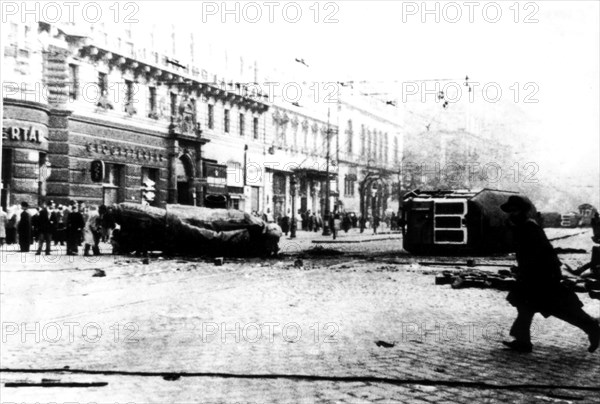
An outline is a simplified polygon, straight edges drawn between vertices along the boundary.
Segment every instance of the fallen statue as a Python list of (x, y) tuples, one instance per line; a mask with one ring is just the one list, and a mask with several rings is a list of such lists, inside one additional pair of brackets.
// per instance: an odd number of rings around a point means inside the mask
[(165, 209), (130, 203), (122, 203), (115, 206), (114, 219), (119, 226), (113, 233), (112, 243), (116, 253), (146, 252), (159, 250), (167, 254), (174, 254), (222, 256), (268, 256), (278, 254), (278, 243), (282, 233), (278, 225), (270, 224), (239, 210), (217, 209), (180, 205), (167, 205)]

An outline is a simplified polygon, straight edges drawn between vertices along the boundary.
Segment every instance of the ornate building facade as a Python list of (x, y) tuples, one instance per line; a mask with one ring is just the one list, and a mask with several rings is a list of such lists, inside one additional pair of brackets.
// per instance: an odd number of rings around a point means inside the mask
[[(2, 207), (25, 201), (36, 206), (42, 198), (62, 203), (75, 199), (95, 204), (143, 201), (144, 184), (154, 183), (156, 190), (152, 205), (163, 206), (168, 203), (231, 207), (247, 211), (270, 212), (276, 218), (292, 211), (324, 213), (326, 207), (367, 214), (375, 209), (381, 214), (393, 205), (390, 193), (397, 151), (401, 144), (401, 130), (395, 119), (349, 99), (316, 108), (303, 108), (284, 101), (270, 102), (266, 96), (240, 82), (227, 81), (224, 76), (201, 69), (198, 52), (182, 49), (188, 59), (154, 44), (159, 33), (152, 33), (149, 38), (127, 29), (116, 37), (107, 34), (102, 25), (76, 27), (72, 25), (24, 24), (11, 24), (3, 39), (5, 59), (4, 63)], [(90, 170), (93, 161), (103, 166), (102, 178), (93, 179)], [(247, 73), (256, 77), (255, 63), (254, 70)], [(328, 180), (330, 199), (326, 198)], [(193, 36), (188, 44), (194, 49)]]

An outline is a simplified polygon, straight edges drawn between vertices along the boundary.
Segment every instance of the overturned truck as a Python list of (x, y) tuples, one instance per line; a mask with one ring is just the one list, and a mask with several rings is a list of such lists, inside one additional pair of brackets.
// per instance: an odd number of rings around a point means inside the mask
[(113, 246), (118, 253), (161, 251), (167, 254), (205, 255), (214, 256), (268, 256), (278, 253), (278, 243), (282, 234), (279, 226), (267, 223), (260, 219), (238, 210), (216, 209), (179, 205), (167, 205), (165, 209), (130, 203), (121, 203), (114, 207), (115, 222), (120, 226), (113, 232)]
[[(514, 250), (511, 234), (506, 223), (508, 215), (499, 208), (510, 196), (517, 194), (509, 191), (484, 189), (478, 192), (460, 191), (413, 191), (404, 196), (403, 212), (406, 230), (403, 240), (403, 246), (406, 251), (414, 254), (437, 255), (455, 255), (472, 254), (476, 255), (506, 253)], [(532, 218), (536, 218), (536, 211), (535, 207), (527, 214)]]

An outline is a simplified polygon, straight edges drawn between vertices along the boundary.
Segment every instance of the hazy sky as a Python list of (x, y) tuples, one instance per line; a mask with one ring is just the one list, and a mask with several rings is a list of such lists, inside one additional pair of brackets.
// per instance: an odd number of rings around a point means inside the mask
[[(179, 2), (140, 3), (140, 19), (167, 22), (174, 21), (181, 26), (189, 25), (203, 38), (234, 53), (238, 51), (262, 61), (263, 66), (272, 64), (285, 73), (297, 71), (314, 80), (327, 81), (366, 80), (381, 91), (391, 91), (390, 97), (401, 97), (401, 85), (393, 82), (436, 79), (462, 79), (467, 73), (472, 80), (483, 84), (496, 83), (502, 89), (502, 101), (517, 102), (528, 118), (533, 137), (543, 139), (532, 152), (548, 170), (559, 168), (561, 175), (581, 176), (582, 170), (594, 175), (595, 183), (599, 181), (600, 129), (599, 125), (600, 35), (599, 26), (600, 9), (597, 1), (549, 1), (527, 2), (477, 2), (471, 9), (462, 2), (427, 2), (427, 10), (434, 10), (438, 3), (438, 14), (423, 14), (422, 2), (339, 1), (330, 3), (298, 2), (302, 14), (297, 23), (287, 22), (282, 14), (283, 2), (273, 9), (273, 23), (269, 22), (269, 8), (257, 1), (263, 16), (258, 23), (245, 22), (243, 17), (255, 18), (257, 8), (238, 3), (240, 23), (235, 22), (235, 14), (225, 15), (221, 3)], [(289, 6), (287, 20), (295, 19), (297, 7)], [(293, 58), (303, 58), (311, 68), (296, 64)], [(493, 113), (494, 105), (480, 97), (473, 101), (487, 103)], [(539, 103), (525, 103), (527, 94)], [(233, 2), (228, 2), (229, 10), (235, 10)], [(519, 83), (518, 95), (513, 83)]]
[[(495, 104), (482, 98), (481, 87), (486, 84), (502, 90), (501, 102), (515, 103), (524, 114), (520, 119), (529, 137), (536, 142), (532, 150), (524, 151), (527, 157), (539, 163), (541, 176), (598, 187), (600, 180), (600, 1), (519, 1), (477, 2), (337, 1), (263, 2), (137, 1), (134, 17), (142, 29), (152, 30), (152, 24), (176, 25), (178, 30), (194, 31), (196, 39), (211, 44), (216, 53), (227, 51), (231, 61), (239, 55), (258, 60), (262, 74), (270, 66), (276, 67), (284, 80), (293, 77), (322, 82), (337, 81), (366, 81), (371, 91), (389, 93), (382, 97), (402, 100), (402, 82), (421, 80), (450, 79), (461, 85), (466, 75), (482, 85), (474, 91), (476, 110), (491, 115), (503, 112)], [(113, 16), (107, 10), (113, 2), (103, 3), (106, 22)], [(125, 8), (126, 2), (121, 2), (121, 19), (134, 8)], [(310, 67), (295, 63), (295, 58), (303, 58)], [(399, 102), (398, 109), (407, 110), (411, 106)], [(511, 124), (515, 116), (506, 113), (506, 121)], [(528, 95), (538, 103), (525, 102)], [(235, 11), (225, 15), (225, 8)], [(463, 91), (461, 101), (469, 95)]]

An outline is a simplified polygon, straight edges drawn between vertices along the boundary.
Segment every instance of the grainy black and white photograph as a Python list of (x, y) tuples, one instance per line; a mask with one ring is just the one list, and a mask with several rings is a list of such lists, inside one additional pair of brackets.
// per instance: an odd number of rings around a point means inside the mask
[(69, 403), (85, 404), (450, 403), (599, 404), (600, 392), (600, 1), (349, 1), (1, 1), (1, 31), (2, 135), (0, 235), (0, 404)]

